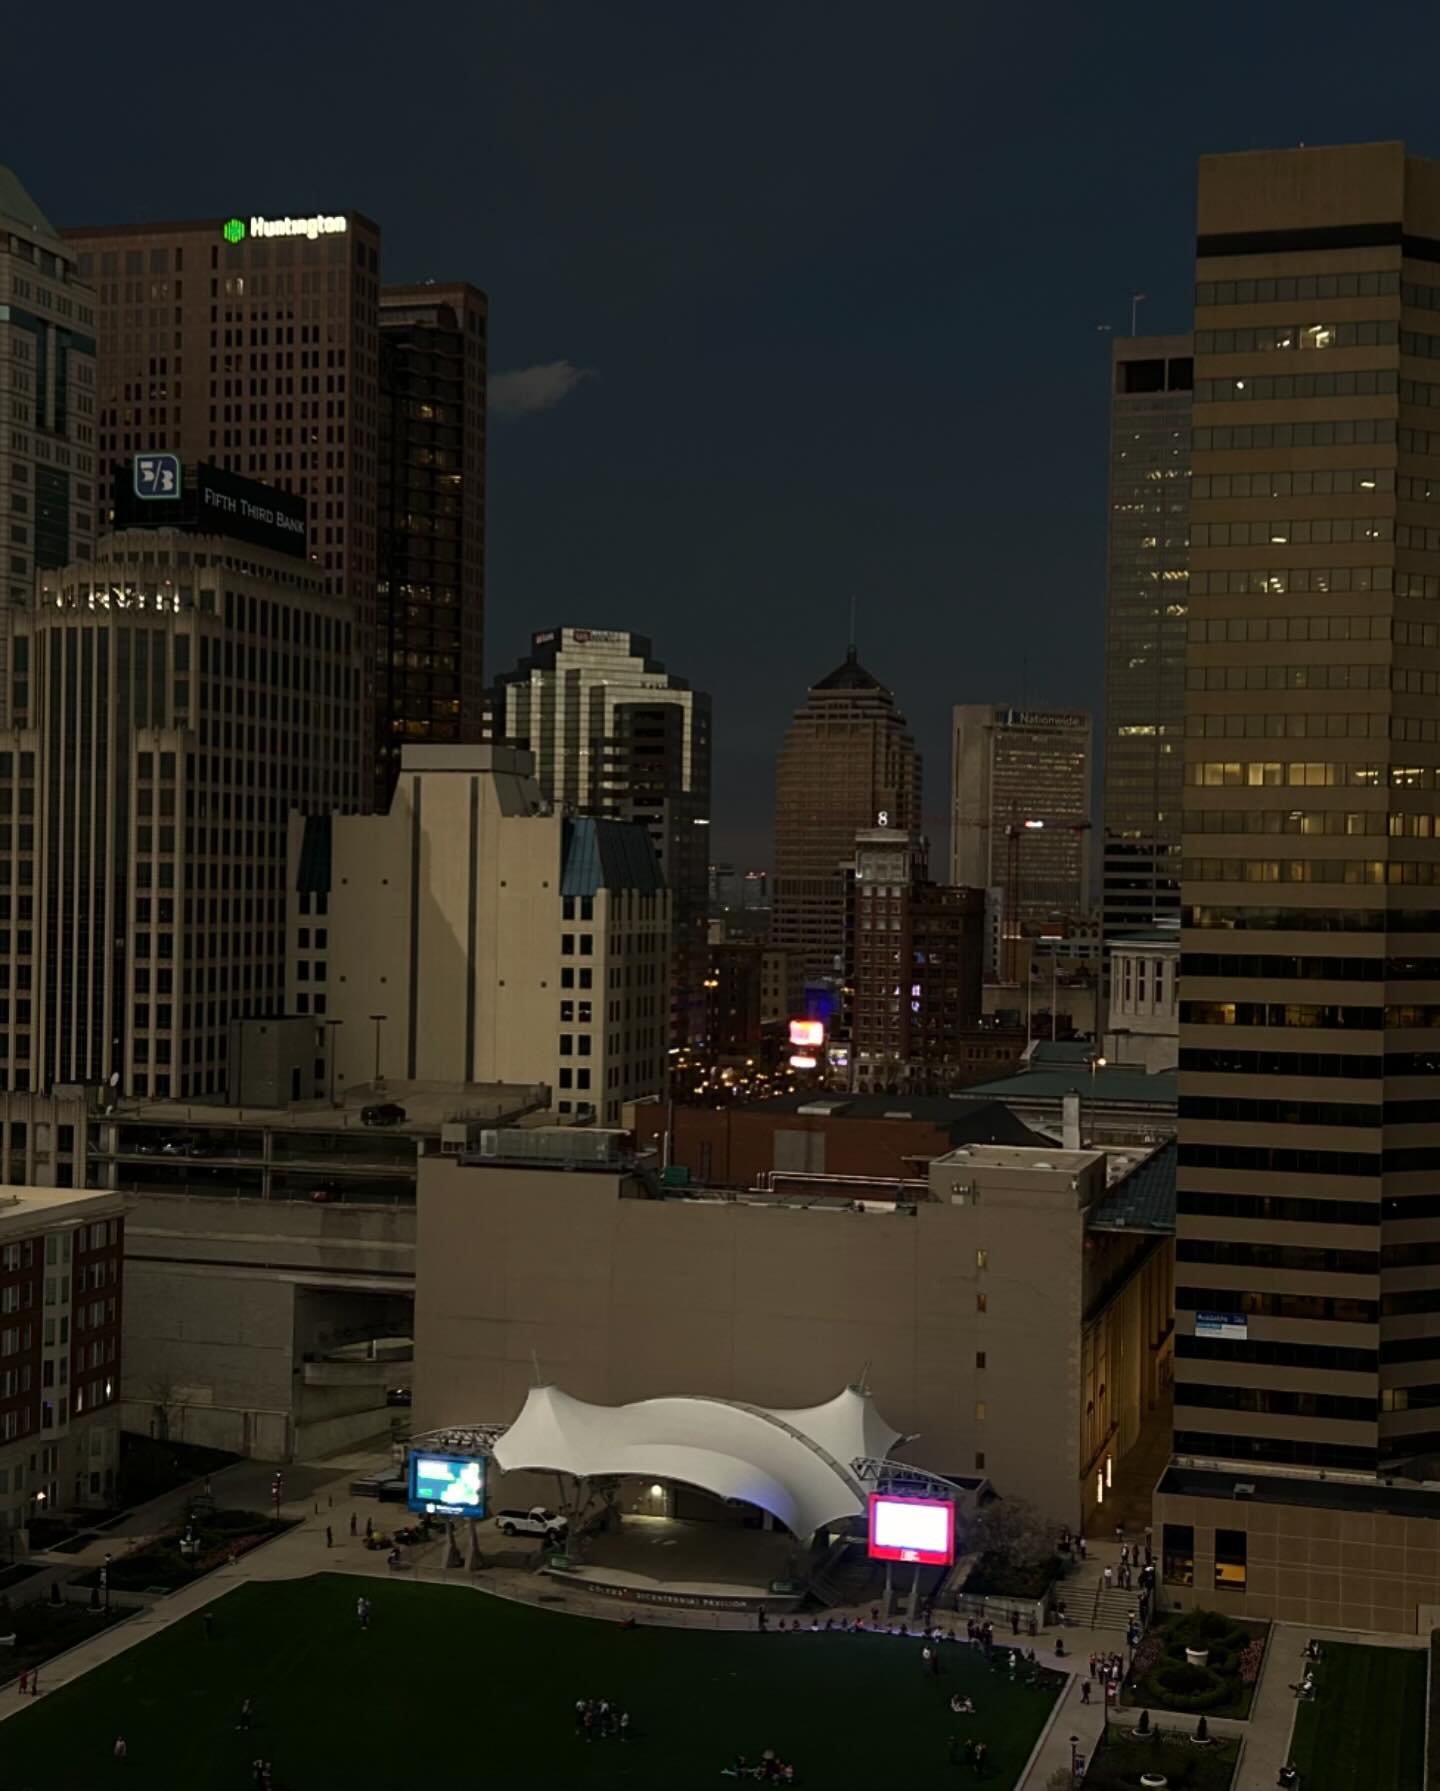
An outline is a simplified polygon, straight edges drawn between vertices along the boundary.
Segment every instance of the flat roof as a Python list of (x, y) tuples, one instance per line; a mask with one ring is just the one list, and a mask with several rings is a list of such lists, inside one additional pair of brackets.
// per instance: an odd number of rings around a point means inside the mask
[(972, 1096), (1007, 1101), (1035, 1100), (1059, 1103), (1067, 1093), (1077, 1093), (1089, 1104), (1139, 1105), (1174, 1109), (1178, 1103), (1178, 1070), (1167, 1070), (1150, 1073), (1123, 1065), (1086, 1070), (1083, 1066), (1073, 1070), (1053, 1068), (1021, 1071), (1002, 1079), (972, 1087), (968, 1092)]
[(1096, 1150), (1066, 1150), (1050, 1145), (1017, 1148), (1010, 1146), (973, 1143), (963, 1145), (936, 1160), (938, 1164), (964, 1164), (992, 1169), (1031, 1173), (1045, 1171), (1077, 1175), (1104, 1158), (1104, 1153)]
[[(1172, 1463), (1162, 1476), (1156, 1491), (1170, 1495), (1229, 1500), (1233, 1502), (1299, 1506), (1350, 1512), (1375, 1512), (1406, 1517), (1440, 1518), (1440, 1485), (1413, 1482), (1392, 1484), (1338, 1479), (1291, 1478), (1258, 1472), (1243, 1465), (1228, 1470), (1202, 1469)], [(1237, 1485), (1248, 1490), (1237, 1494)]]
[[(383, 1086), (361, 1085), (347, 1090), (334, 1105), (323, 1099), (276, 1107), (251, 1103), (240, 1106), (198, 1100), (123, 1100), (97, 1118), (118, 1123), (168, 1124), (172, 1126), (265, 1127), (317, 1131), (359, 1129), (399, 1133), (437, 1133), (442, 1123), (472, 1120), (487, 1124), (544, 1123), (563, 1126), (565, 1120), (550, 1113), (550, 1091), (543, 1085), (473, 1084), (387, 1081)], [(395, 1103), (405, 1108), (405, 1122), (386, 1128), (364, 1128), (360, 1112), (369, 1105)]]
[(1172, 1141), (1155, 1150), (1108, 1188), (1104, 1197), (1091, 1208), (1087, 1218), (1087, 1229), (1173, 1235), (1176, 1226), (1178, 1145)]
[(126, 1198), (118, 1191), (68, 1188), (46, 1188), (23, 1185), (0, 1184), (0, 1234), (21, 1234), (68, 1222), (83, 1223), (95, 1218), (121, 1214), (126, 1208)]

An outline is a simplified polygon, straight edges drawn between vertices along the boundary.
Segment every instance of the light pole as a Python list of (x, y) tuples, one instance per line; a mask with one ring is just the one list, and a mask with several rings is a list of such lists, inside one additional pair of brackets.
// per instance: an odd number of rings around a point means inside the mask
[(388, 1016), (382, 1013), (378, 1013), (368, 1016), (375, 1025), (375, 1056), (374, 1083), (378, 1092), (381, 1084), (381, 1028)]
[(1078, 1772), (1078, 1758), (1079, 1736), (1072, 1735), (1069, 1739), (1071, 1773), (1072, 1779), (1076, 1777)]
[(283, 1475), (278, 1471), (273, 1475), (271, 1488), (274, 1507), (274, 1514), (277, 1525), (280, 1519), (280, 1508), (284, 1489)]
[(109, 1576), (112, 1557), (111, 1553), (106, 1552), (100, 1572), (100, 1583), (104, 1596), (104, 1610), (108, 1614), (110, 1610), (110, 1589)]
[(341, 1019), (329, 1018), (325, 1023), (329, 1030), (329, 1100), (332, 1108), (335, 1104), (336, 1059), (337, 1038), (335, 1029), (344, 1023)]

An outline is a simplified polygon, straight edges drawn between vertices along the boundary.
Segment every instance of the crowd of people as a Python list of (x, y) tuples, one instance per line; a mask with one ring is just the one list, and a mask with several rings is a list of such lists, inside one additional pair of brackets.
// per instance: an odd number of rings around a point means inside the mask
[(781, 1761), (775, 1749), (766, 1748), (756, 1763), (752, 1764), (745, 1754), (738, 1755), (733, 1765), (722, 1769), (722, 1776), (753, 1780), (774, 1785), (794, 1786), (800, 1782), (793, 1764)]
[(575, 1701), (576, 1734), (588, 1742), (612, 1738), (627, 1743), (631, 1737), (631, 1722), (629, 1714), (615, 1700), (607, 1698), (589, 1699), (582, 1698)]

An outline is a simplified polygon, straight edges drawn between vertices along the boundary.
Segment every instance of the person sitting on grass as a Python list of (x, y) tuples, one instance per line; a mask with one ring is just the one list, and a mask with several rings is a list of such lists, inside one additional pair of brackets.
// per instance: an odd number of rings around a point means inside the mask
[(975, 1707), (973, 1701), (970, 1697), (961, 1695), (957, 1692), (951, 1696), (950, 1707), (955, 1714), (975, 1714)]

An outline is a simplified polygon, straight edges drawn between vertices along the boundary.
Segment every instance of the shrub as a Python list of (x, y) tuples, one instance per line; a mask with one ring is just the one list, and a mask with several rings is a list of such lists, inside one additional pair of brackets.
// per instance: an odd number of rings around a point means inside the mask
[(1166, 1659), (1149, 1674), (1146, 1685), (1154, 1700), (1177, 1710), (1197, 1712), (1214, 1708), (1225, 1701), (1230, 1696), (1230, 1687), (1226, 1680), (1211, 1667), (1192, 1666), (1186, 1663)]
[(1195, 1735), (1197, 1741), (1203, 1742), (1209, 1740), (1208, 1721), (1203, 1714), (1198, 1717)]
[(1147, 1734), (1150, 1729), (1151, 1723), (1148, 1709), (1142, 1709), (1136, 1728), (1138, 1734)]
[(1264, 1637), (1251, 1639), (1241, 1653), (1238, 1664), (1238, 1671), (1241, 1684), (1247, 1686), (1257, 1685), (1264, 1656), (1265, 1644)]

